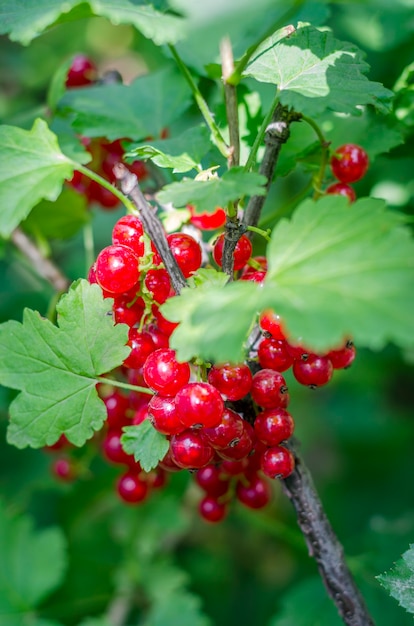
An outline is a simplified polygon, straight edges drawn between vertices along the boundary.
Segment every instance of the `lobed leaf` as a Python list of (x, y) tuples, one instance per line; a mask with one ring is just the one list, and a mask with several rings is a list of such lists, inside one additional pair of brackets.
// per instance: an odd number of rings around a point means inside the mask
[(128, 146), (128, 151), (125, 157), (144, 159), (151, 159), (158, 167), (173, 168), (173, 172), (182, 173), (190, 170), (199, 168), (201, 160), (211, 147), (211, 143), (209, 138), (209, 134), (205, 126), (198, 126), (193, 128), (188, 129), (177, 137), (169, 139), (141, 143)]
[(30, 612), (61, 583), (67, 566), (66, 545), (65, 538), (61, 530), (57, 527), (52, 527), (41, 530), (35, 530), (31, 518), (21, 515), (9, 515), (6, 510), (4, 504), (0, 501), (0, 551), (1, 555), (0, 568), (0, 622), (11, 625), (24, 623), (24, 615)]
[(414, 613), (414, 544), (411, 544), (409, 549), (403, 554), (401, 559), (396, 562), (394, 567), (390, 571), (376, 577), (389, 593), (393, 597), (398, 601), (401, 606), (411, 613)]
[(403, 226), (404, 216), (387, 210), (383, 201), (369, 198), (361, 199), (350, 206), (344, 197), (327, 196), (315, 202), (308, 199), (298, 207), (290, 221), (282, 220), (273, 231), (268, 250), (269, 270), (264, 283), (262, 303), (275, 309), (284, 319), (290, 335), (316, 350), (322, 350), (339, 344), (348, 336), (353, 337), (357, 345), (380, 349), (391, 341), (402, 347), (412, 346), (414, 333), (414, 244), (408, 229)]
[(123, 428), (123, 434), (121, 438), (121, 442), (124, 450), (128, 454), (134, 455), (135, 460), (140, 463), (143, 470), (147, 472), (157, 467), (159, 461), (163, 459), (167, 452), (169, 447), (169, 443), (165, 436), (159, 433), (152, 425), (150, 420), (146, 419), (141, 424), (133, 426), (127, 426)]
[(116, 84), (91, 86), (86, 89), (74, 89), (68, 90), (58, 105), (58, 109), (65, 114), (74, 114), (72, 124), (74, 130), (89, 137), (105, 137), (111, 141), (122, 137), (140, 141), (150, 136), (159, 137), (162, 130), (182, 115), (191, 102), (191, 96), (184, 78), (175, 68), (168, 66), (161, 70), (138, 78), (129, 85)]
[[(114, 24), (130, 24), (146, 37), (153, 40), (155, 44), (175, 43), (182, 35), (183, 20), (178, 16), (162, 13), (149, 4), (139, 4), (133, 0), (66, 0), (62, 1), (46, 0), (0, 0), (0, 34), (9, 34), (11, 41), (17, 41), (26, 45), (54, 24), (73, 20), (74, 17), (85, 17), (98, 16), (105, 17)], [(78, 10), (75, 14), (71, 13), (74, 9)]]
[(22, 229), (29, 233), (36, 235), (40, 233), (47, 239), (67, 239), (75, 235), (85, 224), (89, 223), (91, 219), (91, 215), (87, 208), (85, 197), (70, 189), (63, 189), (62, 193), (55, 202), (44, 200), (34, 207), (27, 218), (22, 224)]
[(23, 219), (27, 217), (31, 210), (40, 200), (45, 199), (55, 201), (60, 194), (64, 180), (72, 177), (76, 164), (63, 154), (58, 144), (56, 135), (50, 131), (46, 123), (38, 118), (30, 131), (6, 125), (0, 127), (0, 142), (3, 148), (0, 155), (0, 192), (2, 200), (0, 211), (0, 235), (7, 238)]
[(120, 324), (114, 326), (111, 313), (112, 299), (103, 299), (100, 288), (96, 285), (91, 285), (85, 280), (80, 280), (72, 285), (68, 293), (62, 297), (57, 306), (58, 326), (41, 317), (37, 312), (25, 309), (22, 324), (13, 320), (0, 325), (0, 384), (22, 391), (11, 404), (8, 441), (20, 448), (27, 446), (38, 447), (54, 444), (63, 432), (73, 444), (80, 446), (97, 430), (101, 428), (106, 418), (105, 406), (96, 391), (97, 377), (121, 365), (131, 349), (125, 345), (129, 336), (127, 326)]
[(208, 180), (193, 180), (187, 179), (167, 185), (158, 193), (158, 198), (161, 203), (171, 202), (177, 207), (183, 207), (189, 204), (193, 204), (197, 213), (214, 212), (218, 206), (224, 206), (229, 202), (234, 201), (246, 195), (264, 195), (266, 178), (259, 174), (251, 172), (245, 172), (242, 167), (234, 167), (224, 173), (222, 177), (213, 177)]
[(330, 31), (321, 31), (312, 26), (302, 26), (292, 32), (286, 29), (279, 30), (261, 44), (243, 74), (252, 77), (259, 81), (277, 85), (281, 103), (309, 116), (315, 116), (327, 110), (331, 110), (344, 113), (358, 114), (360, 105), (370, 104), (384, 112), (389, 110), (393, 93), (378, 83), (369, 80), (365, 75), (369, 67), (363, 59), (363, 54), (355, 45), (335, 39)]

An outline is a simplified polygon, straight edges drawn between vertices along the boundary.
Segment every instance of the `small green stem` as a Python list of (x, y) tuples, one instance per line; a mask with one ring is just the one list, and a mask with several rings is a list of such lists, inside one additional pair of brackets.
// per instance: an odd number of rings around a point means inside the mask
[(247, 230), (255, 233), (260, 235), (261, 236), (266, 239), (266, 241), (270, 242), (271, 238), (270, 239), (269, 231), (266, 231), (258, 227), (252, 226), (247, 226)]
[(248, 64), (253, 55), (262, 42), (273, 34), (282, 27), (295, 15), (302, 4), (303, 4), (304, 0), (296, 0), (291, 8), (286, 11), (283, 15), (273, 22), (263, 35), (251, 46), (247, 50), (237, 64), (235, 70), (228, 80), (229, 83), (236, 85), (241, 81), (243, 71)]
[(151, 389), (126, 383), (122, 383), (121, 381), (103, 377), (96, 377), (96, 380), (101, 383), (128, 390), (134, 391), (151, 395), (154, 395), (154, 393)]
[(108, 190), (116, 196), (124, 205), (129, 213), (136, 214), (137, 212), (133, 204), (124, 194), (108, 181), (102, 177), (86, 167), (75, 162), (76, 169), (89, 178), (93, 180)]
[(255, 163), (258, 151), (263, 142), (266, 130), (270, 123), (275, 110), (277, 106), (279, 100), (277, 95), (272, 103), (272, 104), (264, 119), (263, 120), (257, 135), (255, 139), (244, 168), (246, 172), (250, 171), (253, 167)]
[(329, 157), (329, 148), (330, 142), (326, 140), (326, 139), (317, 123), (313, 120), (305, 115), (301, 115), (301, 119), (311, 126), (315, 132), (318, 138), (321, 145), (322, 156), (319, 170), (317, 175), (313, 178), (314, 190), (314, 199), (316, 199), (323, 195), (322, 188), (325, 176), (325, 172)]
[(206, 101), (203, 97), (192, 77), (187, 67), (183, 62), (176, 50), (175, 47), (169, 44), (169, 48), (178, 66), (188, 83), (190, 87), (196, 102), (204, 119), (214, 138), (217, 147), (223, 156), (228, 160), (229, 154), (229, 148), (214, 120), (213, 115), (210, 110)]

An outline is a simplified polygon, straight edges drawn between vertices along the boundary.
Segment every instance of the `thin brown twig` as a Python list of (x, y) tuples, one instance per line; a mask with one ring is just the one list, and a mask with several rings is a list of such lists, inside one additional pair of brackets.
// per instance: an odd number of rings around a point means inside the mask
[(69, 288), (70, 281), (52, 261), (44, 255), (36, 245), (20, 228), (16, 228), (12, 233), (10, 238), (12, 242), (30, 263), (38, 275), (52, 285), (56, 292), (60, 293), (65, 291)]

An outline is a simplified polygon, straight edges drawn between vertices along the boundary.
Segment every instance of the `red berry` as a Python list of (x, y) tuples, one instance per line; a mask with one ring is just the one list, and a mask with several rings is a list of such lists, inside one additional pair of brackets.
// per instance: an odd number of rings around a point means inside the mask
[(199, 243), (190, 235), (183, 233), (173, 233), (167, 236), (167, 240), (173, 255), (185, 278), (187, 278), (201, 267), (202, 259), (202, 252)]
[(171, 281), (168, 273), (165, 269), (162, 268), (158, 269), (153, 269), (148, 271), (145, 277), (145, 286), (151, 294), (155, 302), (159, 305), (163, 304), (168, 298), (171, 292)]
[(249, 459), (245, 457), (239, 460), (223, 460), (220, 466), (222, 474), (225, 476), (238, 476), (244, 473), (247, 469), (249, 465)]
[(171, 456), (176, 465), (184, 469), (198, 469), (210, 464), (214, 457), (214, 450), (207, 442), (200, 432), (189, 429), (172, 436), (170, 443)]
[(96, 277), (98, 282), (102, 289), (113, 294), (120, 294), (128, 291), (137, 284), (140, 276), (138, 262), (138, 258), (131, 249), (121, 245), (113, 245), (105, 248), (99, 253), (96, 262)]
[(143, 232), (144, 233), (142, 222), (135, 215), (125, 215), (118, 220), (114, 226), (112, 232), (112, 240), (113, 244), (122, 245), (132, 249), (138, 257), (142, 257), (144, 254)]
[(208, 382), (216, 388), (228, 400), (235, 401), (239, 400), (249, 393), (252, 382), (252, 375), (249, 367), (245, 364), (238, 364), (234, 365), (227, 363), (222, 365), (213, 366), (208, 375)]
[(343, 348), (336, 350), (332, 350), (328, 352), (326, 356), (331, 362), (334, 369), (341, 369), (348, 368), (353, 362), (355, 358), (356, 354), (355, 346), (351, 342), (347, 342)]
[(181, 388), (188, 383), (190, 376), (190, 368), (188, 362), (179, 363), (176, 358), (174, 349), (158, 349), (148, 356), (143, 368), (143, 373), (145, 381), (150, 388), (159, 393), (166, 396), (175, 396)]
[(351, 183), (360, 180), (365, 174), (367, 170), (369, 162), (367, 153), (360, 146), (353, 144), (346, 144), (337, 148), (331, 158), (331, 168), (334, 175), (338, 180), (344, 183)]
[(118, 430), (109, 430), (103, 442), (103, 452), (106, 459), (111, 462), (117, 464), (134, 465), (135, 461), (133, 456), (126, 453), (122, 448), (121, 441), (122, 432)]
[(199, 469), (195, 475), (195, 481), (209, 496), (219, 497), (227, 493), (229, 486), (229, 479), (224, 478), (220, 468), (215, 465), (208, 465), (203, 468)]
[(114, 298), (114, 303), (112, 308), (114, 316), (115, 323), (124, 323), (131, 327), (133, 327), (141, 321), (145, 308), (145, 304), (142, 298), (137, 298), (135, 302), (132, 303), (129, 296), (120, 295)]
[(253, 427), (248, 423), (244, 421), (244, 428), (241, 436), (226, 447), (224, 448), (217, 449), (217, 453), (219, 457), (228, 460), (240, 460), (247, 457), (252, 451), (255, 445), (256, 439)]
[(269, 503), (271, 496), (270, 488), (267, 482), (263, 479), (256, 475), (252, 477), (247, 485), (240, 481), (238, 483), (236, 489), (236, 496), (240, 502), (249, 508), (256, 509), (262, 508)]
[(227, 408), (225, 408), (220, 422), (215, 427), (204, 428), (203, 433), (211, 445), (216, 449), (223, 449), (235, 446), (240, 440), (244, 432), (245, 421), (236, 412)]
[[(243, 234), (238, 241), (233, 253), (234, 263), (233, 271), (237, 271), (243, 268), (252, 255), (252, 245), (250, 240), (247, 236)], [(213, 257), (218, 266), (222, 267), (222, 261), (224, 246), (224, 234), (221, 234), (216, 241), (213, 248)]]
[(333, 371), (333, 367), (331, 361), (326, 357), (313, 354), (305, 354), (301, 359), (294, 362), (292, 370), (297, 381), (302, 384), (313, 388), (325, 385), (329, 382), (332, 377)]
[(201, 213), (197, 214), (193, 206), (189, 205), (188, 208), (191, 214), (190, 223), (201, 230), (214, 230), (220, 228), (224, 226), (226, 221), (226, 215), (225, 211), (221, 208), (217, 208), (213, 213)]
[(169, 435), (176, 434), (183, 431), (184, 427), (178, 416), (175, 405), (175, 398), (156, 395), (151, 398), (148, 406), (149, 418), (155, 429), (162, 434)]
[(173, 459), (171, 455), (171, 449), (169, 448), (164, 458), (159, 462), (158, 467), (165, 471), (170, 472), (176, 472), (181, 471), (182, 468), (177, 465)]
[(274, 409), (268, 409), (258, 414), (255, 421), (254, 426), (255, 433), (258, 439), (263, 443), (269, 446), (275, 446), (292, 436), (294, 429), (294, 421), (290, 414), (285, 410), (281, 408)]
[(64, 434), (62, 434), (57, 441), (53, 444), (44, 447), (44, 450), (48, 452), (52, 452), (59, 451), (63, 449), (71, 446), (71, 445), (67, 438)]
[(289, 399), (288, 390), (285, 379), (280, 373), (270, 369), (262, 369), (253, 376), (251, 395), (254, 401), (260, 406), (264, 408), (284, 408), (287, 406)]
[(249, 281), (258, 283), (259, 284), (263, 283), (264, 280), (266, 276), (267, 271), (256, 271), (251, 273), (244, 275), (246, 276), (241, 276), (241, 280)]
[(141, 332), (136, 328), (130, 328), (129, 333), (129, 337), (127, 345), (131, 347), (131, 351), (127, 358), (124, 361), (124, 366), (135, 369), (142, 367), (151, 353), (155, 351), (155, 346), (150, 335), (146, 331)]
[(279, 340), (283, 340), (286, 338), (282, 324), (282, 321), (279, 315), (275, 314), (271, 309), (262, 312), (259, 318), (259, 324), (261, 329), (269, 333), (275, 339)]
[(143, 502), (146, 498), (148, 493), (148, 484), (143, 480), (134, 472), (128, 472), (119, 478), (117, 485), (117, 490), (120, 497), (124, 502), (133, 503)]
[(59, 458), (52, 463), (51, 470), (54, 476), (58, 479), (65, 482), (70, 482), (76, 478), (76, 473), (74, 468), (73, 463), (70, 459), (64, 458)]
[(217, 499), (207, 494), (201, 501), (199, 505), (199, 512), (201, 517), (205, 520), (212, 523), (216, 523), (222, 521), (225, 517), (227, 513), (227, 504), (218, 502)]
[(159, 312), (158, 307), (152, 306), (152, 311), (158, 327), (167, 337), (170, 337), (173, 332), (177, 327), (178, 323), (171, 322), (168, 320)]
[(246, 278), (250, 274), (260, 271), (267, 272), (268, 266), (267, 258), (264, 256), (253, 256), (249, 262), (253, 261), (261, 267), (259, 268), (249, 264), (249, 263), (244, 267), (242, 271), (241, 278)]
[(288, 369), (293, 364), (293, 359), (288, 350), (286, 341), (282, 340), (278, 340), (271, 338), (264, 338), (261, 342), (258, 348), (258, 357), (259, 363), (262, 368), (267, 368), (282, 372)]
[(107, 411), (107, 418), (106, 422), (109, 428), (120, 429), (130, 421), (127, 416), (127, 412), (129, 408), (129, 402), (127, 397), (116, 391), (111, 394), (103, 398), (104, 403)]
[(348, 198), (350, 204), (356, 200), (356, 194), (353, 188), (347, 184), (342, 182), (338, 182), (331, 185), (326, 189), (326, 193), (332, 195), (340, 195)]
[(66, 87), (70, 88), (88, 85), (94, 82), (96, 78), (97, 72), (95, 64), (86, 56), (82, 54), (78, 54), (73, 59), (66, 78)]
[(119, 198), (115, 195), (111, 191), (95, 181), (91, 181), (88, 186), (86, 192), (87, 199), (90, 203), (95, 202), (101, 205), (102, 208), (107, 209), (113, 209), (117, 207), (120, 202)]
[(282, 446), (276, 446), (268, 449), (262, 454), (261, 461), (261, 469), (265, 475), (271, 478), (275, 478), (278, 477), (283, 479), (289, 476), (293, 472), (295, 465), (295, 460), (293, 454), (286, 448)]
[(195, 426), (208, 427), (214, 427), (220, 423), (223, 415), (224, 407), (224, 403), (220, 394), (217, 389), (208, 383), (200, 382), (193, 382), (186, 385), (180, 389), (175, 398), (175, 404), (178, 416), (184, 426), (188, 428)]

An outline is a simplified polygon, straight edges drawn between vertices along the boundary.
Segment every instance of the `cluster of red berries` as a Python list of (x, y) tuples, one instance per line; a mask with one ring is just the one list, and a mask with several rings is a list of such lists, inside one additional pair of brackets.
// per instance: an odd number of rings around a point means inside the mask
[(368, 168), (369, 162), (368, 156), (364, 149), (360, 146), (355, 144), (345, 144), (335, 149), (330, 161), (331, 168), (333, 175), (339, 182), (330, 185), (326, 190), (326, 194), (333, 194), (342, 195), (348, 198), (349, 202), (353, 203), (356, 199), (355, 191), (349, 183), (355, 182), (363, 178)]
[[(294, 468), (294, 457), (285, 442), (293, 435), (294, 421), (287, 409), (290, 396), (282, 373), (291, 367), (295, 378), (302, 384), (314, 387), (326, 384), (332, 376), (333, 370), (349, 366), (356, 355), (351, 343), (324, 355), (318, 355), (287, 339), (279, 316), (272, 311), (263, 311), (259, 318), (260, 338), (257, 346), (244, 363), (204, 365), (178, 361), (168, 339), (177, 325), (162, 316), (158, 307), (174, 294), (169, 277), (154, 245), (148, 238), (138, 217), (129, 214), (117, 220), (112, 232), (112, 243), (100, 252), (89, 274), (89, 281), (100, 286), (105, 297), (113, 298), (113, 316), (115, 322), (129, 325), (128, 345), (132, 349), (124, 362), (120, 373), (128, 383), (148, 389), (148, 393), (133, 391), (127, 396), (113, 390), (107, 395), (99, 389), (108, 414), (102, 448), (104, 456), (109, 462), (127, 467), (117, 482), (118, 495), (126, 502), (137, 503), (146, 499), (152, 489), (164, 485), (168, 472), (194, 470), (195, 481), (205, 493), (199, 507), (201, 517), (212, 522), (223, 520), (233, 498), (252, 508), (261, 508), (270, 501), (271, 491), (268, 479), (289, 477)], [(168, 452), (151, 473), (143, 472), (139, 464), (122, 449), (121, 440), (123, 426), (141, 424), (146, 418), (169, 442)], [(188, 278), (202, 266), (202, 252), (199, 242), (189, 234), (178, 232), (166, 235), (169, 246), (184, 276)], [(247, 236), (242, 234), (234, 253), (234, 269), (243, 280), (263, 281), (267, 268), (266, 257), (252, 257), (252, 245)], [(221, 266), (225, 235), (219, 234), (211, 253), (217, 265)]]
[[(117, 162), (122, 161), (125, 152), (120, 139), (109, 143), (104, 138), (92, 139), (82, 136), (82, 143), (91, 155), (93, 160), (87, 166), (93, 171), (114, 184), (113, 167)], [(107, 211), (119, 207), (119, 200), (111, 191), (76, 170), (69, 183), (75, 190), (86, 197), (88, 205), (97, 204)], [(65, 85), (68, 89), (92, 86), (98, 82), (98, 69), (90, 58), (82, 54), (78, 54), (73, 59), (67, 74)], [(147, 179), (149, 174), (144, 162), (137, 160), (127, 165), (128, 169), (136, 175), (139, 181)]]

